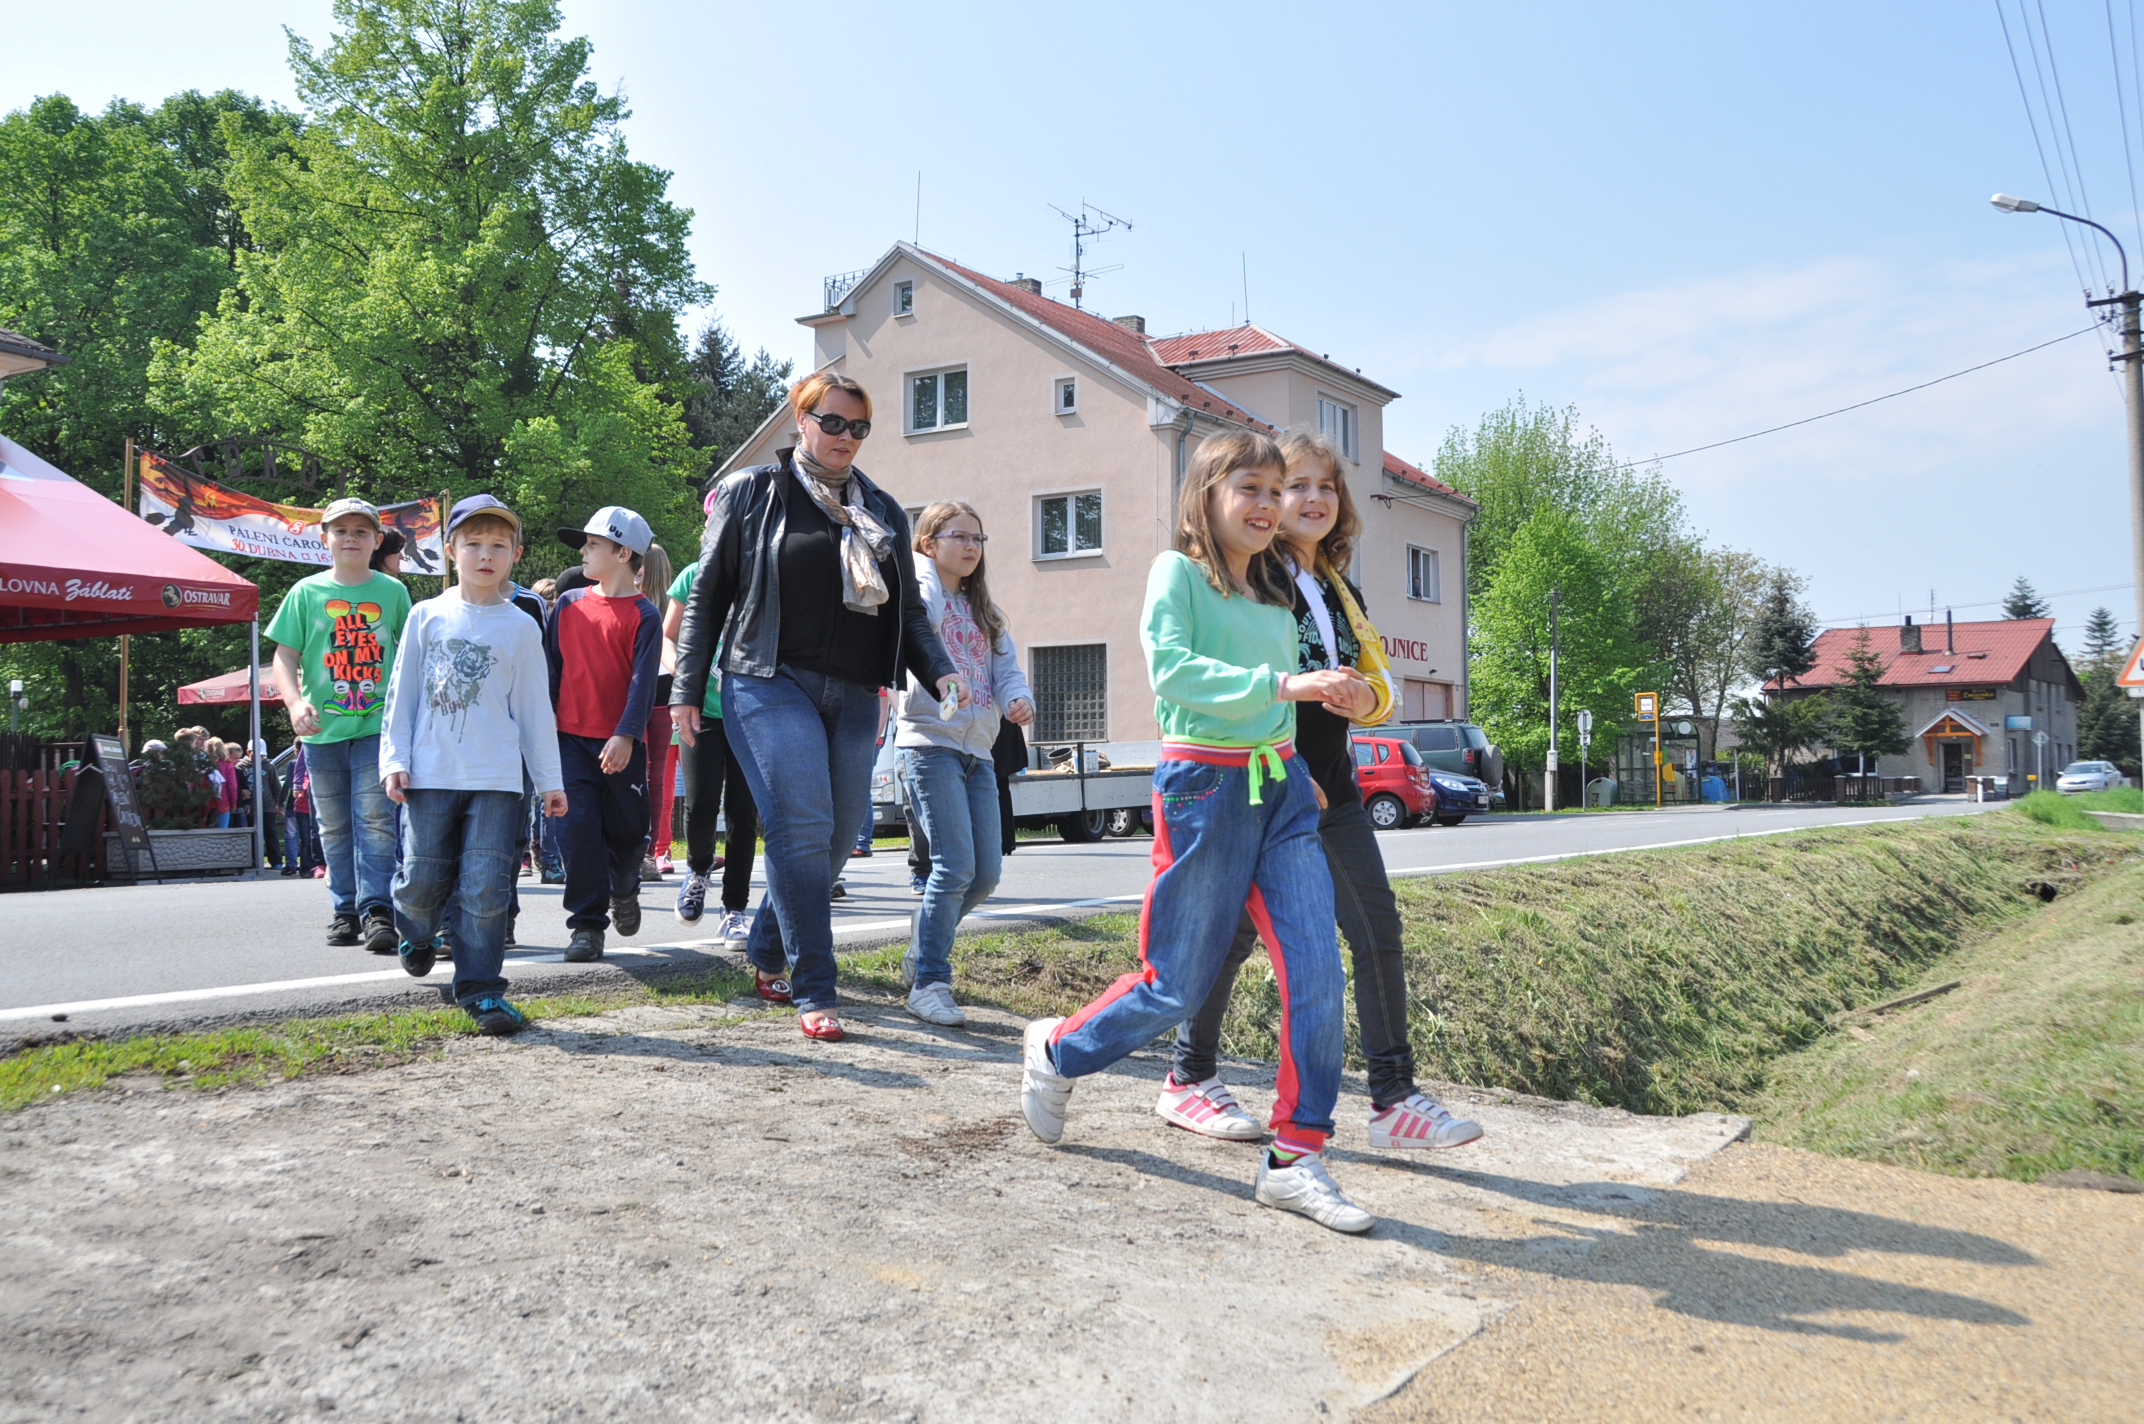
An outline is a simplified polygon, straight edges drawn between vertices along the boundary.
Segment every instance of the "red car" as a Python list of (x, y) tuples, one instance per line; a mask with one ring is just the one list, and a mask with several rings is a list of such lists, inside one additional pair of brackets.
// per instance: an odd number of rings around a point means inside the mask
[(1381, 830), (1427, 823), (1436, 811), (1437, 799), (1430, 773), (1410, 740), (1359, 734), (1353, 738), (1356, 778), (1372, 825)]

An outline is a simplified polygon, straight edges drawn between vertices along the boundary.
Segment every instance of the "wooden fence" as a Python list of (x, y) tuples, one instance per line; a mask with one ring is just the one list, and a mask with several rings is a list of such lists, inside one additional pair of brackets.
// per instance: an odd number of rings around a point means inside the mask
[(78, 777), (78, 767), (65, 770), (0, 770), (0, 889), (36, 888), (52, 883), (55, 878), (75, 882), (105, 879), (106, 869), (103, 831), (108, 820), (108, 809), (100, 796), (96, 805), (96, 833), (86, 854), (60, 855), (62, 835)]

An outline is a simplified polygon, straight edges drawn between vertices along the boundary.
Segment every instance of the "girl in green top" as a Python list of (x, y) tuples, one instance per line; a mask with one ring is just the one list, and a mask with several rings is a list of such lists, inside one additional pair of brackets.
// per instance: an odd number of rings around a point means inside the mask
[(1332, 883), (1317, 829), (1319, 802), (1308, 767), (1293, 749), (1294, 701), (1318, 701), (1341, 716), (1366, 715), (1376, 703), (1371, 687), (1353, 667), (1298, 673), (1291, 577), (1269, 549), (1280, 527), (1284, 461), (1274, 441), (1246, 431), (1208, 439), (1199, 449), (1184, 483), (1174, 552), (1161, 555), (1150, 574), (1141, 634), (1165, 739), (1154, 777), (1156, 871), (1140, 917), (1141, 966), (1071, 1018), (1037, 1020), (1026, 1029), (1021, 1104), (1030, 1127), (1045, 1143), (1059, 1140), (1073, 1081), (1115, 1063), (1183, 1021), (1205, 999), (1226, 959), (1237, 921), (1247, 909), (1267, 946), (1281, 997), (1280, 1068), (1270, 1123), (1276, 1136), (1257, 1173), (1256, 1200), (1345, 1232), (1367, 1232), (1375, 1220), (1343, 1196), (1323, 1163), (1342, 1067), (1344, 977), (1338, 951)]

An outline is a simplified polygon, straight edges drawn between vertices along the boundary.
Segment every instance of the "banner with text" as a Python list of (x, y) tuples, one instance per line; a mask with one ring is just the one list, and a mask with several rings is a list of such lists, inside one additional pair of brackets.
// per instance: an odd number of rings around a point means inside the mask
[[(321, 509), (281, 505), (234, 490), (192, 472), (163, 457), (144, 452), (140, 460), (138, 512), (143, 519), (186, 544), (199, 549), (325, 566), (333, 562), (319, 529)], [(403, 572), (437, 575), (445, 568), (440, 501), (425, 499), (379, 507), (383, 526), (404, 534)]]

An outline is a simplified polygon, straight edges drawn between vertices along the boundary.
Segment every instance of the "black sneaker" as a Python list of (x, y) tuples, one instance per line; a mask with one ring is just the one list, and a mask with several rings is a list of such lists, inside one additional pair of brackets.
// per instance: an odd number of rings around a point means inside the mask
[(517, 941), (514, 918), (510, 917), (508, 926), (505, 932), (503, 943), (504, 948), (511, 949), (517, 947)]
[(637, 896), (612, 900), (611, 905), (611, 914), (614, 927), (621, 936), (631, 937), (637, 934), (642, 922), (642, 908)]
[(399, 944), (399, 936), (390, 914), (382, 909), (375, 909), (365, 914), (362, 934), (364, 946), (368, 952), (380, 955), (395, 953)]
[(421, 946), (402, 941), (398, 947), (398, 954), (403, 970), (412, 976), (421, 978), (427, 976), (435, 966), (442, 941), (440, 936), (435, 935), (432, 940)]
[(329, 926), (327, 943), (331, 946), (355, 946), (361, 941), (360, 919), (354, 914), (337, 914)]
[(280, 875), (285, 878), (295, 878), (299, 873), (297, 867), (293, 865), (287, 865), (280, 868)]
[(572, 931), (571, 938), (563, 956), (567, 962), (581, 963), (592, 962), (602, 958), (604, 950), (604, 931), (594, 928), (577, 928)]
[(842, 878), (836, 878), (830, 888), (830, 899), (837, 900), (845, 898), (849, 892)]
[(477, 1001), (467, 1009), (482, 1034), (489, 1036), (511, 1036), (528, 1026), (528, 1019), (516, 1008), (503, 998), (489, 997)]

